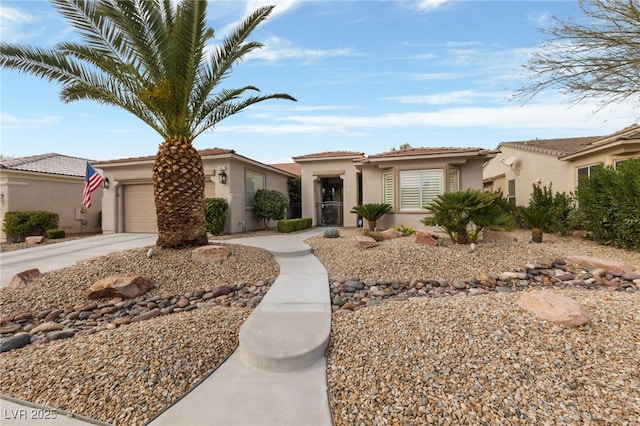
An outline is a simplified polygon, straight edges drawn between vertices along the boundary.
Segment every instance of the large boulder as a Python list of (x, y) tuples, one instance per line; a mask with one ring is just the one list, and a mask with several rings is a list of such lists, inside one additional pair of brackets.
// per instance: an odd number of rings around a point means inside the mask
[(110, 298), (115, 297), (130, 298), (134, 298), (144, 294), (155, 286), (150, 279), (134, 273), (124, 273), (110, 276), (97, 281), (85, 291), (89, 299)]
[(421, 229), (416, 232), (416, 243), (429, 245), (432, 246), (439, 246), (439, 235), (428, 230), (424, 229)]
[(403, 234), (400, 233), (394, 229), (388, 229), (381, 232), (382, 235), (385, 240), (397, 238), (402, 236)]
[(27, 247), (31, 247), (35, 245), (41, 244), (45, 241), (45, 237), (43, 236), (29, 236), (25, 238), (25, 242)]
[(36, 280), (41, 277), (41, 272), (36, 268), (20, 272), (14, 276), (11, 280), (8, 285), (9, 288), (24, 288), (30, 283)]
[(584, 307), (574, 299), (557, 294), (549, 290), (538, 290), (525, 293), (517, 303), (520, 307), (541, 319), (564, 325), (571, 327), (577, 327), (588, 323), (591, 319), (590, 315)]
[(197, 248), (192, 251), (192, 260), (196, 262), (203, 263), (221, 263), (228, 259), (229, 255), (229, 248), (225, 246), (217, 245), (208, 245), (206, 246), (202, 246)]

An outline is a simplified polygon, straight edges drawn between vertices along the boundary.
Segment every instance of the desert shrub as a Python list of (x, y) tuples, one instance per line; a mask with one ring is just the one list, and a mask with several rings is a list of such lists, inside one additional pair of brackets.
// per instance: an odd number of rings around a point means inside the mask
[(492, 229), (504, 226), (511, 226), (513, 219), (511, 214), (502, 207), (500, 202), (501, 194), (497, 192), (485, 192), (479, 190), (469, 189), (461, 191), (448, 192), (439, 196), (425, 207), (433, 214), (424, 218), (420, 221), (427, 226), (438, 226), (457, 244), (467, 244), (476, 240), (483, 229)]
[(44, 211), (16, 211), (14, 212), (6, 212), (4, 217), (3, 230), (9, 242), (23, 242), (27, 236), (44, 236), (47, 230), (58, 228), (58, 215), (52, 212)]
[(205, 218), (207, 231), (214, 235), (219, 235), (224, 232), (226, 221), (226, 215), (229, 207), (226, 199), (222, 198), (207, 198), (204, 200), (205, 206)]
[(46, 237), (49, 239), (57, 239), (64, 238), (66, 235), (66, 231), (62, 229), (52, 229), (46, 231)]
[(362, 233), (363, 236), (367, 236), (373, 238), (375, 241), (380, 242), (384, 240), (384, 237), (381, 231), (373, 231), (369, 229), (364, 229), (363, 228)]
[(410, 226), (406, 226), (402, 224), (395, 226), (393, 229), (406, 235), (412, 235), (416, 234), (417, 231), (411, 227)]
[(280, 233), (288, 233), (309, 228), (313, 227), (312, 226), (312, 218), (297, 218), (295, 219), (289, 219), (279, 220), (277, 223), (277, 231)]
[(581, 178), (578, 184), (577, 194), (578, 208), (582, 223), (589, 237), (601, 244), (608, 245), (640, 251), (640, 157), (619, 163), (617, 169), (610, 166), (599, 165), (594, 168), (590, 176)]
[(324, 238), (338, 238), (340, 235), (338, 228), (332, 227), (327, 229), (324, 232)]
[(268, 224), (270, 220), (280, 220), (285, 218), (286, 213), (286, 209), (289, 203), (289, 198), (284, 194), (275, 190), (270, 190), (262, 189), (257, 191), (256, 191), (254, 199), (254, 215), (259, 218), (263, 219), (265, 229), (268, 229)]

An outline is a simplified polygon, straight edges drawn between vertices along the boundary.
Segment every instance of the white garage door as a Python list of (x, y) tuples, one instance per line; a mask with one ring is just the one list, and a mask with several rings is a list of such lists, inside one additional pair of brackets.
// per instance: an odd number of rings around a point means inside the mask
[(124, 186), (124, 232), (153, 233), (157, 232), (156, 218), (152, 184), (133, 184)]
[[(157, 226), (152, 184), (130, 184), (124, 186), (124, 232), (139, 233), (157, 233)], [(215, 184), (210, 181), (205, 181), (205, 197), (211, 198), (215, 196)]]

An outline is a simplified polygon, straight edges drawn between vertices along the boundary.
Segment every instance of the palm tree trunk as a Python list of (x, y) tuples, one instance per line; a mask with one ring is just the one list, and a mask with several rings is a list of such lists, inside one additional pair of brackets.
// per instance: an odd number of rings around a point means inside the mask
[(204, 201), (204, 171), (201, 157), (190, 141), (170, 138), (160, 145), (153, 168), (153, 175), (154, 197), (157, 217), (158, 237), (157, 246), (165, 248), (176, 248), (202, 246), (208, 243), (206, 232)]

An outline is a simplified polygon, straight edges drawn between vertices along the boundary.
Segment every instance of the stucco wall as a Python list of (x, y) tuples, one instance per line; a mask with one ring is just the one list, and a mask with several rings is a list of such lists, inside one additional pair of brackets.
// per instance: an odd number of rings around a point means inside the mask
[[(101, 202), (103, 189), (101, 187), (92, 193), (92, 207), (88, 210), (83, 208), (82, 200), (84, 185), (82, 177), (63, 176), (8, 170), (0, 170), (0, 214), (3, 222), (5, 212), (14, 211), (44, 210), (53, 212), (59, 215), (59, 228), (65, 230), (67, 234), (93, 233), (100, 232), (98, 216), (102, 206)], [(6, 235), (0, 230), (0, 241), (6, 241)]]

